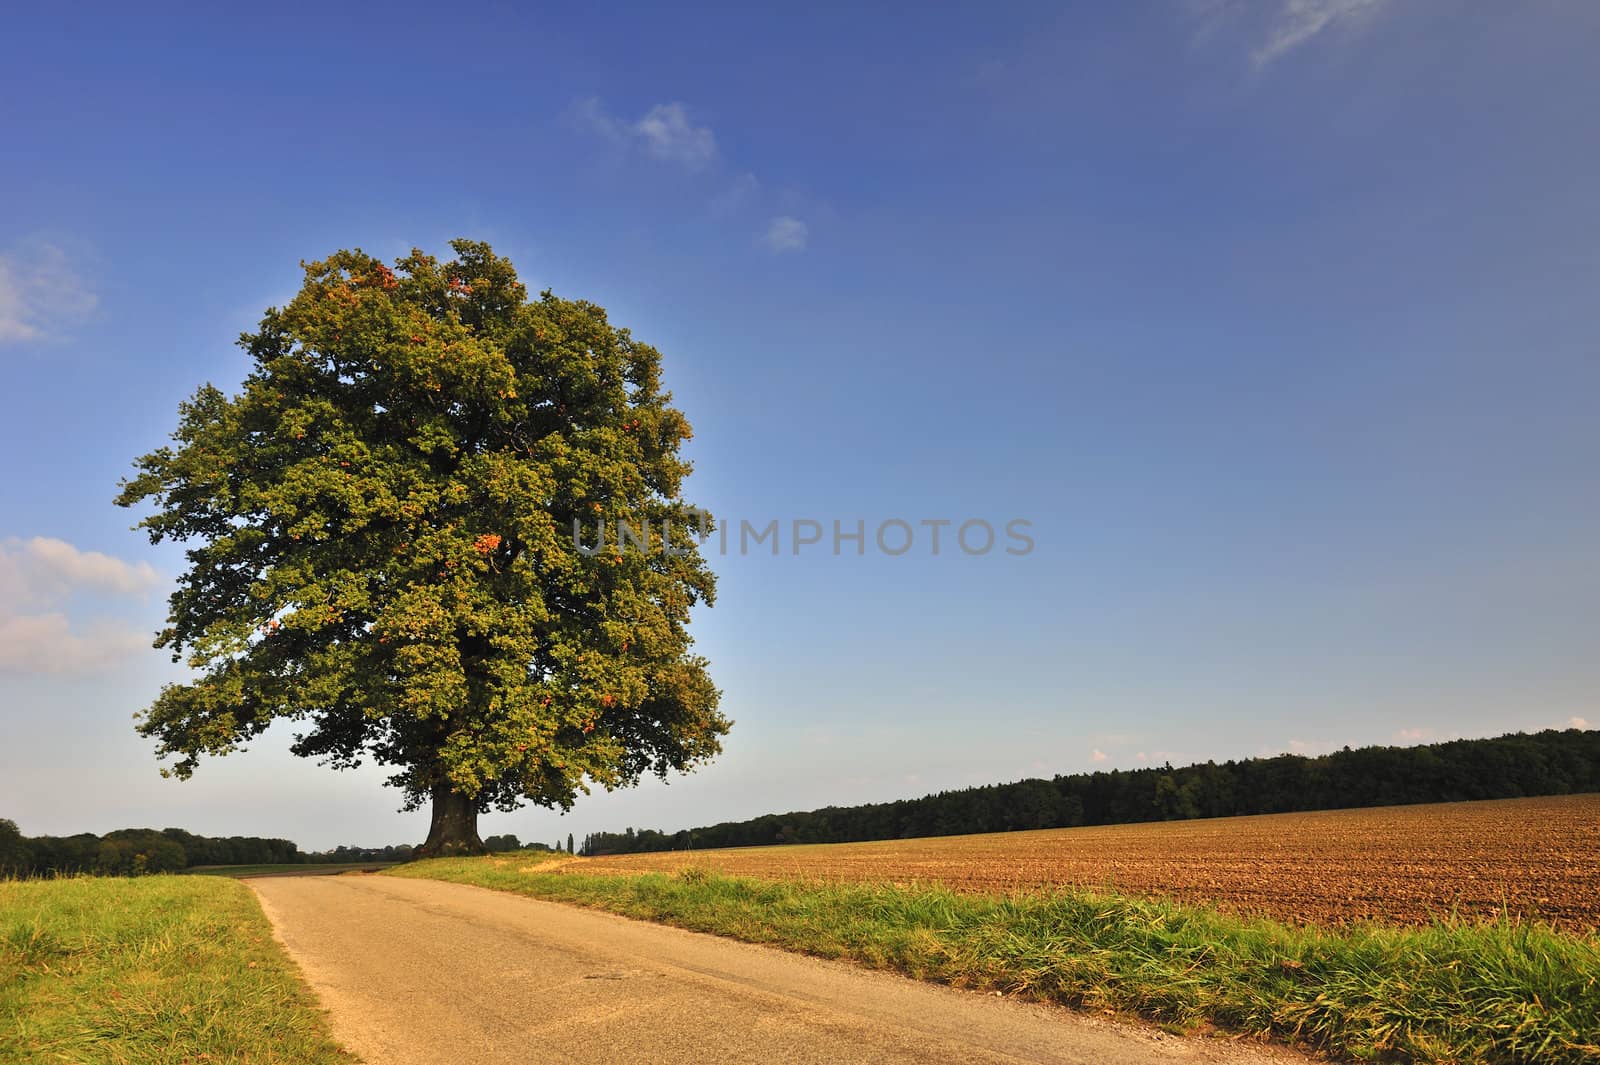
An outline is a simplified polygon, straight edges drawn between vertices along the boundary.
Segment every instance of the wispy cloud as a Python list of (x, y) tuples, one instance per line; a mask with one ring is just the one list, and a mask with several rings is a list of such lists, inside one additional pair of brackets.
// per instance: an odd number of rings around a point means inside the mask
[(1098, 749), (1093, 749), (1091, 756), (1092, 761), (1099, 763), (1107, 761), (1109, 756), (1104, 752)]
[(1432, 730), (1424, 727), (1397, 730), (1392, 737), (1397, 741), (1415, 743), (1432, 736)]
[(107, 669), (131, 653), (150, 646), (150, 634), (122, 622), (100, 620), (90, 623), (80, 631), (75, 631), (65, 613), (53, 612), (48, 614), (10, 616), (0, 613), (0, 673), (85, 673)]
[(35, 536), (27, 540), (12, 538), (0, 542), (0, 672), (84, 672), (108, 667), (126, 655), (150, 644), (148, 631), (111, 618), (95, 617), (76, 625), (67, 610), (80, 595), (129, 597), (143, 594), (159, 583), (159, 574), (147, 563), (131, 563), (95, 551), (84, 551), (61, 539)]
[(657, 158), (677, 162), (696, 169), (712, 161), (718, 155), (714, 136), (709, 127), (695, 125), (690, 121), (683, 105), (679, 103), (670, 103), (656, 106), (634, 125), (635, 132), (644, 140), (648, 153)]
[[(658, 103), (637, 119), (623, 119), (609, 111), (599, 98), (593, 97), (577, 101), (568, 109), (567, 118), (576, 127), (613, 145), (620, 152), (634, 152), (696, 172), (713, 170), (720, 157), (716, 136), (709, 126), (696, 123), (689, 109), (681, 102)], [(775, 194), (767, 190), (754, 173), (743, 171), (729, 181), (722, 170), (723, 190), (710, 198), (707, 206), (710, 216), (727, 220), (744, 213), (755, 218), (774, 210), (785, 212), (774, 216), (756, 234), (759, 244), (775, 255), (798, 252), (808, 248), (811, 228), (796, 214), (809, 208), (790, 206), (799, 195), (791, 191)]]
[(755, 203), (761, 192), (761, 184), (754, 174), (746, 172), (737, 176), (724, 191), (713, 198), (710, 203), (710, 209), (713, 214), (720, 217), (728, 217), (739, 213)]
[(576, 127), (613, 142), (622, 143), (627, 139), (628, 135), (626, 124), (611, 116), (605, 109), (599, 98), (591, 97), (575, 101), (568, 110), (567, 116)]
[(10, 604), (38, 602), (66, 593), (81, 590), (134, 596), (150, 589), (159, 581), (158, 573), (146, 562), (132, 563), (95, 551), (85, 551), (59, 538), (36, 536), (26, 540), (12, 537), (0, 542), (0, 601)]
[(571, 110), (571, 117), (581, 127), (618, 145), (636, 145), (653, 158), (682, 165), (691, 170), (702, 169), (717, 158), (718, 150), (714, 133), (708, 126), (694, 124), (684, 104), (677, 102), (658, 104), (637, 120), (629, 121), (612, 116), (597, 97), (577, 101)]
[(806, 248), (809, 237), (808, 226), (802, 221), (787, 214), (772, 219), (763, 236), (764, 243), (775, 254), (800, 251)]
[(40, 240), (20, 243), (9, 251), (0, 254), (0, 345), (28, 342), (48, 337), (58, 329), (89, 313), (97, 303), (96, 297), (82, 277), (74, 270), (65, 253), (55, 245)]
[(1352, 28), (1360, 25), (1388, 0), (1284, 0), (1268, 30), (1267, 39), (1252, 52), (1252, 59), (1258, 67), (1264, 66), (1309, 42), (1320, 34), (1335, 28)]
[(1568, 722), (1568, 726), (1576, 729), (1585, 730), (1589, 728), (1589, 724), (1587, 720), (1580, 716), (1574, 716), (1569, 718)]
[(1333, 740), (1317, 740), (1289, 739), (1286, 751), (1281, 748), (1262, 747), (1257, 754), (1264, 758), (1275, 757), (1285, 753), (1307, 757), (1315, 757), (1331, 753), (1343, 746), (1352, 745), (1347, 742), (1343, 743)]
[(1350, 34), (1365, 29), (1390, 0), (1188, 0), (1186, 7), (1194, 28), (1194, 42), (1211, 44), (1232, 38), (1252, 42), (1250, 57), (1256, 68), (1261, 69), (1305, 46), (1321, 36), (1335, 32)]

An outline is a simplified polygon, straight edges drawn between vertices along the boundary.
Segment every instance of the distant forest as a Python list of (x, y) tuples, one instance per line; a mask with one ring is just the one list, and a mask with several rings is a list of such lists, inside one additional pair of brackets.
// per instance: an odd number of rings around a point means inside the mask
[[(88, 832), (69, 836), (25, 837), (12, 820), (0, 818), (0, 877), (21, 877), (79, 873), (120, 876), (175, 872), (202, 866), (353, 863), (410, 860), (415, 847), (408, 844), (379, 847), (341, 846), (322, 852), (302, 852), (294, 842), (285, 839), (254, 837), (204, 837), (179, 829), (121, 829), (98, 836)], [(488, 836), (484, 842), (491, 851), (538, 850), (561, 850), (560, 844), (521, 843), (515, 834)], [(573, 845), (569, 834), (567, 848)]]
[(1225, 762), (1092, 772), (969, 788), (892, 802), (779, 814), (668, 833), (649, 830), (587, 835), (579, 852), (588, 855), (797, 843), (831, 843), (1286, 812), (1600, 792), (1600, 731), (1569, 729), (1406, 747), (1349, 748), (1319, 757), (1290, 755)]
[(376, 848), (341, 846), (331, 851), (304, 853), (291, 840), (254, 837), (203, 837), (178, 829), (122, 829), (99, 836), (87, 832), (64, 837), (25, 837), (11, 820), (0, 819), (0, 876), (45, 876), (59, 874), (141, 875), (149, 873), (178, 872), (197, 866), (249, 864), (309, 864), (403, 860), (411, 856), (411, 845)]

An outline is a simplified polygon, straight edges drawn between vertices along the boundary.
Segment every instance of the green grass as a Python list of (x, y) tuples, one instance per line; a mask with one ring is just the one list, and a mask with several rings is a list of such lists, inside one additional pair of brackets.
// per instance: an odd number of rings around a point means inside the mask
[(1600, 1062), (1600, 941), (1517, 920), (1441, 923), (1415, 929), (1372, 924), (1339, 929), (1291, 926), (1165, 901), (1070, 891), (1000, 897), (958, 894), (935, 887), (908, 888), (859, 884), (753, 881), (691, 869), (677, 875), (596, 876), (572, 867), (543, 873), (527, 861), (483, 858), (423, 861), (396, 867), (386, 875), (441, 879), (505, 890), (858, 963), (963, 987), (1002, 991), (1059, 1003), (1135, 1014), (1183, 1030), (1210, 1025), (1231, 1032), (1280, 1038), (1355, 1060), (1560, 1064)]
[(381, 862), (329, 863), (244, 864), (232, 865), (197, 866), (184, 870), (185, 874), (236, 877), (275, 875), (307, 875), (330, 874), (354, 871), (379, 871), (397, 863)]
[(329, 1038), (321, 1012), (276, 942), (254, 896), (245, 885), (222, 878), (162, 876), (136, 879), (78, 877), (50, 880), (0, 881), (0, 1062), (147, 1063), (211, 1062), (315, 1063), (352, 1061)]

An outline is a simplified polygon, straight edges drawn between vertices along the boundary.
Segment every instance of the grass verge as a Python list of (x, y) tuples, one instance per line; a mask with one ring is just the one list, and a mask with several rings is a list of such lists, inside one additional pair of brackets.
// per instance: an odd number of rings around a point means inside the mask
[(939, 888), (741, 879), (693, 869), (674, 875), (585, 876), (579, 863), (546, 871), (526, 857), (427, 860), (396, 867), (385, 875), (432, 878), (505, 890), (867, 965), (968, 988), (1004, 991), (1068, 1005), (1125, 1012), (1186, 1029), (1210, 1024), (1230, 1032), (1278, 1037), (1349, 1059), (1537, 1064), (1600, 1063), (1600, 941), (1521, 921), (1439, 923), (1425, 928), (1367, 925), (1339, 928), (1294, 927), (1167, 901), (1068, 891), (999, 897), (953, 893)]
[(0, 882), (0, 1062), (149, 1063), (207, 1062), (318, 1063), (353, 1060), (332, 1042), (315, 1001), (276, 942), (255, 898), (245, 885), (225, 878), (167, 876), (130, 879), (88, 877)]

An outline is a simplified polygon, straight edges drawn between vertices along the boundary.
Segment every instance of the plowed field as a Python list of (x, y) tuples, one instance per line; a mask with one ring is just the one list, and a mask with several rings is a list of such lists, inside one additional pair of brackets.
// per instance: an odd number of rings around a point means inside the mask
[(1365, 918), (1413, 924), (1450, 911), (1486, 916), (1503, 910), (1541, 917), (1568, 929), (1600, 929), (1600, 794), (1246, 817), (830, 845), (804, 845), (601, 857), (573, 863), (572, 871), (619, 874), (697, 866), (755, 878), (941, 884), (960, 891), (994, 893), (1069, 885), (1214, 903), (1225, 909), (1295, 921), (1338, 923)]

